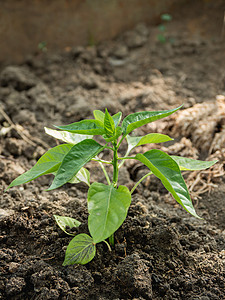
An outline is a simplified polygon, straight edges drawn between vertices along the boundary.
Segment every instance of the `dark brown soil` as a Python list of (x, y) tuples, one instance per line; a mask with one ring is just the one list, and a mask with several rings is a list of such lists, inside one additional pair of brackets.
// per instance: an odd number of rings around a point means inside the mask
[[(225, 102), (225, 43), (221, 36), (224, 8), (221, 1), (209, 2), (200, 2), (182, 7), (173, 16), (173, 21), (167, 25), (166, 35), (169, 40), (164, 44), (157, 42), (158, 26), (149, 28), (140, 23), (133, 31), (122, 34), (117, 40), (86, 48), (78, 47), (59, 54), (41, 53), (28, 57), (24, 65), (3, 67), (0, 76), (0, 97), (1, 101), (0, 124), (0, 242), (0, 299), (129, 299), (214, 300), (225, 299), (225, 178), (224, 174), (225, 146), (223, 137), (224, 111), (221, 103)], [(93, 109), (108, 109), (112, 114), (122, 110), (123, 115), (142, 110), (158, 110), (176, 107), (182, 103), (190, 119), (176, 123), (176, 117), (138, 130), (136, 134), (166, 130), (162, 133), (173, 133), (176, 137), (173, 144), (155, 146), (173, 154), (206, 159), (211, 155), (219, 159), (218, 166), (207, 173), (197, 173), (192, 179), (189, 173), (185, 175), (197, 211), (205, 220), (198, 220), (187, 213), (170, 197), (157, 179), (152, 178), (143, 182), (133, 196), (127, 219), (115, 234), (116, 244), (111, 254), (103, 243), (97, 245), (97, 254), (93, 261), (84, 266), (62, 267), (66, 247), (71, 239), (54, 223), (53, 214), (72, 216), (83, 223), (76, 232), (88, 233), (86, 201), (87, 189), (83, 184), (65, 186), (55, 191), (45, 192), (51, 181), (51, 176), (44, 177), (23, 186), (13, 188), (4, 194), (5, 188), (16, 176), (29, 169), (49, 147), (56, 145), (56, 140), (45, 135), (43, 127), (49, 127), (53, 124), (66, 124), (91, 117)], [(121, 172), (121, 183), (131, 187), (147, 170), (134, 162), (129, 162)], [(91, 180), (105, 181), (102, 173), (94, 163), (88, 165), (92, 175)], [(211, 143), (203, 148), (202, 136)], [(202, 124), (212, 124), (211, 131)], [(143, 146), (139, 151), (146, 151), (150, 146)], [(191, 110), (209, 113), (193, 114)], [(216, 115), (210, 105), (218, 108)], [(186, 129), (197, 123), (189, 133)], [(217, 134), (221, 134), (219, 148), (218, 143)], [(203, 194), (198, 194), (203, 185)]]

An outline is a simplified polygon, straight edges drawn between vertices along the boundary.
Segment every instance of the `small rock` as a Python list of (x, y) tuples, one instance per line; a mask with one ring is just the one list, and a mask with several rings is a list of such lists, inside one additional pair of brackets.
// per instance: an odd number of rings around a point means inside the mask
[(13, 262), (12, 261), (9, 265), (8, 269), (10, 273), (15, 273), (18, 268), (20, 265), (20, 264)]
[(0, 220), (5, 219), (3, 218), (7, 218), (13, 215), (15, 212), (14, 210), (4, 209), (0, 209)]
[(7, 283), (6, 284), (6, 289), (5, 287), (6, 294), (10, 296), (13, 295), (20, 293), (22, 290), (26, 285), (24, 278), (20, 277), (11, 277)]
[(116, 57), (117, 58), (121, 59), (125, 58), (128, 54), (128, 49), (126, 45), (117, 45), (113, 50), (111, 54), (111, 55)]

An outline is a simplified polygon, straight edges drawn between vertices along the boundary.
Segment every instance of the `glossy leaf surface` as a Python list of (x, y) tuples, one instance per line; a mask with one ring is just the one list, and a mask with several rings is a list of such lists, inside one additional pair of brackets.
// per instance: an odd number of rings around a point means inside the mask
[(67, 131), (69, 132), (82, 134), (93, 135), (101, 135), (105, 133), (104, 129), (102, 125), (104, 124), (98, 120), (92, 120), (86, 119), (88, 120), (81, 120), (83, 121), (73, 123), (68, 125), (60, 126), (54, 126), (57, 128), (61, 130)]
[(152, 171), (155, 176), (159, 178), (165, 187), (173, 196), (177, 202), (183, 206), (183, 208), (194, 216), (199, 218), (195, 211), (187, 188), (178, 165), (169, 155), (160, 150), (153, 149), (143, 154), (136, 154), (136, 158), (148, 167)]
[(64, 158), (61, 164), (51, 185), (48, 190), (52, 190), (57, 188), (61, 186), (71, 180), (85, 164), (98, 154), (98, 153), (102, 151), (104, 147), (92, 139), (87, 139), (73, 146)]
[(171, 110), (159, 111), (144, 111), (131, 114), (124, 118), (123, 122), (122, 123), (122, 130), (123, 134), (128, 134), (135, 129), (144, 125), (163, 118), (168, 116), (172, 114), (181, 108), (181, 106), (179, 107)]
[(115, 126), (116, 128), (118, 126), (121, 120), (122, 116), (122, 112), (119, 112), (117, 113), (112, 116)]
[(61, 164), (66, 154), (71, 150), (72, 146), (71, 144), (62, 144), (64, 145), (59, 145), (47, 151), (37, 162), (31, 169), (19, 176), (13, 181), (12, 182), (7, 189), (11, 187), (26, 183), (35, 179), (43, 175), (50, 174), (56, 172)]
[(92, 238), (89, 235), (85, 234), (79, 234), (72, 239), (67, 248), (65, 256), (65, 259), (63, 263), (63, 266), (71, 265), (76, 264), (80, 264), (82, 265), (87, 263), (91, 261), (94, 257), (96, 252), (96, 248)]
[(66, 234), (74, 236), (74, 234), (69, 233), (66, 231), (66, 227), (69, 226), (69, 228), (78, 227), (82, 223), (77, 220), (73, 218), (69, 217), (62, 216), (56, 215), (54, 215), (54, 217), (58, 226), (63, 230)]
[(70, 180), (68, 182), (73, 184), (74, 183), (84, 182), (85, 183), (89, 186), (90, 186), (90, 173), (86, 168), (82, 167), (76, 175)]
[(161, 134), (155, 133), (151, 133), (147, 135), (142, 137), (134, 137), (127, 135), (126, 137), (128, 145), (128, 150), (129, 152), (134, 148), (141, 145), (152, 143), (160, 143), (169, 141), (174, 140), (169, 137), (169, 136)]
[(172, 159), (176, 161), (176, 162), (180, 168), (180, 170), (188, 170), (192, 171), (199, 170), (203, 170), (208, 168), (214, 165), (217, 161), (218, 160), (212, 161), (204, 161), (187, 158), (178, 156), (171, 156)]
[(89, 230), (93, 238), (94, 243), (98, 243), (104, 240), (114, 233), (122, 224), (125, 219), (127, 215), (127, 212), (131, 202), (131, 195), (127, 187), (123, 186), (119, 186), (118, 189), (114, 188), (113, 185), (107, 185), (100, 183), (95, 182), (90, 186), (88, 193), (88, 209), (89, 213), (88, 224)]
[(106, 133), (109, 137), (114, 135), (115, 127), (115, 125), (113, 119), (108, 112), (106, 108), (105, 112), (104, 123), (104, 128)]
[(69, 131), (61, 131), (55, 130), (48, 128), (45, 127), (45, 132), (49, 135), (55, 138), (63, 141), (70, 144), (76, 144), (82, 141), (83, 140), (92, 138), (92, 136), (88, 135), (77, 134), (68, 132)]

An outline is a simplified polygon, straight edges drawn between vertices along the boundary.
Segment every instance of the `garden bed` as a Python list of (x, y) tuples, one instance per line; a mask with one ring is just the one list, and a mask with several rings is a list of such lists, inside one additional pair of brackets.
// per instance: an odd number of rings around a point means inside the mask
[[(133, 31), (126, 32), (114, 40), (90, 47), (66, 48), (64, 53), (57, 54), (42, 52), (30, 57), (21, 65), (8, 66), (1, 69), (0, 80), (1, 109), (0, 114), (0, 180), (1, 184), (0, 207), (0, 299), (158, 299), (217, 300), (225, 298), (225, 210), (224, 206), (225, 178), (224, 173), (225, 151), (224, 127), (225, 117), (225, 91), (224, 56), (225, 44), (220, 34), (222, 27), (216, 26), (222, 7), (219, 0), (216, 4), (209, 6), (205, 13), (211, 20), (209, 25), (201, 13), (201, 7), (184, 7), (166, 26), (167, 43), (157, 41), (159, 30), (157, 26), (149, 28), (140, 23)], [(85, 266), (62, 267), (66, 247), (71, 239), (55, 223), (53, 214), (74, 217), (83, 223), (79, 228), (74, 228), (74, 232), (88, 232), (86, 203), (87, 187), (83, 184), (72, 185), (68, 184), (56, 191), (45, 192), (51, 181), (51, 176), (45, 176), (23, 186), (15, 187), (4, 193), (5, 188), (17, 176), (30, 168), (45, 151), (56, 144), (56, 140), (44, 134), (44, 127), (66, 124), (92, 117), (92, 110), (108, 108), (111, 114), (122, 111), (124, 116), (130, 113), (143, 110), (161, 110), (174, 108), (184, 103), (181, 111), (164, 120), (137, 130), (136, 134), (159, 132), (175, 137), (173, 143), (154, 146), (170, 154), (202, 159), (218, 159), (218, 163), (209, 170), (184, 175), (197, 211), (203, 220), (195, 219), (176, 203), (156, 178), (150, 177), (139, 186), (133, 196), (127, 219), (115, 234), (115, 246), (110, 254), (105, 243), (97, 244), (97, 256)], [(121, 183), (131, 188), (147, 170), (130, 160), (121, 171)], [(87, 165), (94, 173), (90, 181), (104, 181), (104, 175), (94, 162)], [(138, 150), (147, 151), (153, 146), (143, 146)]]

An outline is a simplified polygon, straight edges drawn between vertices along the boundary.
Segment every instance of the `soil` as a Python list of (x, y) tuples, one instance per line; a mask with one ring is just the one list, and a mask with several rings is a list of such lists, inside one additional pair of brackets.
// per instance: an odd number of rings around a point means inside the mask
[[(0, 299), (119, 299), (152, 299), (213, 300), (225, 299), (225, 207), (224, 203), (225, 183), (224, 167), (225, 159), (224, 123), (225, 119), (225, 37), (221, 36), (224, 9), (222, 1), (193, 1), (186, 6), (180, 7), (173, 15), (173, 20), (166, 25), (166, 43), (157, 41), (159, 30), (157, 25), (149, 27), (143, 24), (111, 41), (89, 47), (66, 48), (63, 53), (37, 53), (28, 57), (22, 65), (1, 66), (0, 83), (1, 110), (0, 115), (0, 181), (1, 185), (0, 204)], [(76, 233), (88, 233), (86, 200), (87, 188), (84, 184), (66, 185), (56, 191), (46, 192), (52, 178), (45, 176), (23, 186), (15, 187), (4, 193), (5, 188), (17, 176), (30, 168), (47, 149), (56, 145), (57, 141), (45, 134), (43, 128), (61, 124), (68, 124), (86, 118), (91, 118), (93, 109), (103, 110), (106, 106), (111, 114), (122, 111), (124, 115), (143, 110), (160, 110), (172, 108), (184, 103), (182, 110), (174, 116), (136, 130), (137, 135), (153, 132), (169, 133), (176, 138), (171, 144), (153, 146), (172, 154), (207, 159), (217, 158), (219, 162), (208, 171), (184, 174), (196, 209), (203, 220), (196, 219), (183, 210), (168, 194), (159, 181), (152, 177), (141, 184), (133, 195), (127, 219), (115, 234), (115, 246), (110, 253), (104, 243), (97, 244), (97, 256), (88, 265), (62, 266), (66, 247), (71, 239), (54, 223), (53, 214), (73, 217), (82, 222), (81, 227), (72, 229)], [(131, 187), (147, 170), (132, 160), (121, 171), (121, 183)], [(91, 181), (104, 181), (104, 176), (95, 163), (87, 165), (92, 173)], [(147, 151), (151, 146), (140, 147), (138, 151)], [(121, 155), (126, 150), (123, 145)]]

